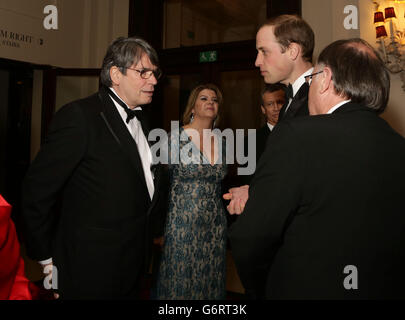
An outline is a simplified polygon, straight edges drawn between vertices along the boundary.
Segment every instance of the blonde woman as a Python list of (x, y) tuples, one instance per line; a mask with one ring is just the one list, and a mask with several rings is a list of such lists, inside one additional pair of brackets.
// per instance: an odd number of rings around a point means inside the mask
[(226, 218), (226, 214), (221, 199), (221, 182), (227, 172), (225, 161), (225, 148), (222, 140), (211, 131), (218, 120), (218, 110), (222, 102), (222, 95), (218, 87), (212, 84), (198, 85), (191, 92), (183, 118), (184, 127), (180, 128), (178, 139), (173, 139), (173, 132), (170, 140), (178, 142), (171, 145), (171, 149), (175, 148), (179, 161), (173, 161), (173, 152), (168, 152), (172, 157), (169, 163), (170, 186), (169, 205), (165, 229), (163, 249), (157, 282), (156, 295), (157, 299), (224, 299), (225, 295)]

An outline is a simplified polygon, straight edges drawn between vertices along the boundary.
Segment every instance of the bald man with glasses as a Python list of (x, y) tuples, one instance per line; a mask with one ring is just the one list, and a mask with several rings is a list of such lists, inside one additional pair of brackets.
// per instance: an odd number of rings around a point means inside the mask
[(322, 51), (313, 72), (305, 78), (309, 81), (309, 111), (311, 116), (282, 121), (271, 135), (250, 185), (249, 198), (243, 212), (231, 227), (229, 235), (232, 252), (240, 278), (247, 292), (258, 293), (268, 299), (405, 299), (405, 293), (405, 183), (405, 139), (397, 133), (378, 115), (386, 109), (390, 90), (390, 76), (382, 60), (374, 48), (361, 38), (335, 41)]

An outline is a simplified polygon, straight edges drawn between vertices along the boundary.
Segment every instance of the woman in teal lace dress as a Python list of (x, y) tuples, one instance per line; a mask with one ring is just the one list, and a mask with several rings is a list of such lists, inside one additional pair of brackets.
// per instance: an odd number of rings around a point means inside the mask
[(213, 125), (218, 113), (218, 109), (222, 101), (222, 95), (220, 91), (215, 85), (209, 84), (197, 87), (191, 92), (183, 119), (186, 125), (177, 132), (171, 132), (169, 148), (169, 164), (170, 186), (169, 207), (166, 220), (163, 249), (157, 282), (156, 295), (157, 299), (225, 299), (226, 263), (226, 231), (227, 221), (221, 198), (221, 182), (227, 172), (225, 157), (225, 146), (221, 138), (212, 132)]

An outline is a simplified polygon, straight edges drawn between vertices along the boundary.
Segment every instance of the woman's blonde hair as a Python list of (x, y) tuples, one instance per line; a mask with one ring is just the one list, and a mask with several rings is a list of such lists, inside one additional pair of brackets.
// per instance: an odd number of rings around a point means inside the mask
[(219, 111), (222, 104), (223, 100), (222, 94), (219, 88), (215, 85), (211, 83), (209, 83), (205, 84), (199, 85), (192, 90), (188, 99), (188, 100), (183, 117), (183, 124), (185, 125), (190, 123), (192, 113), (192, 109), (193, 109), (197, 100), (197, 98), (199, 94), (202, 90), (207, 89), (214, 91), (216, 94), (218, 102), (218, 114), (216, 119), (215, 120), (216, 125), (218, 124), (219, 120)]

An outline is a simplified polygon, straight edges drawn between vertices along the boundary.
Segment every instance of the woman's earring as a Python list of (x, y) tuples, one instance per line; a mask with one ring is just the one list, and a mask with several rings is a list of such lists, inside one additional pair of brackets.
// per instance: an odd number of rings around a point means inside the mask
[(190, 119), (190, 125), (193, 121), (194, 119), (194, 115), (192, 112)]

